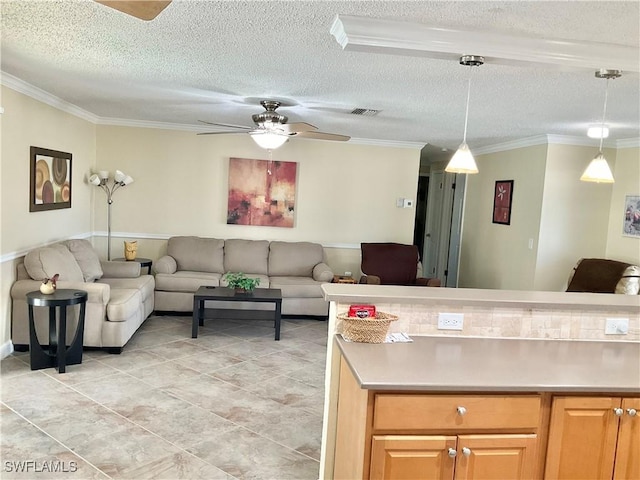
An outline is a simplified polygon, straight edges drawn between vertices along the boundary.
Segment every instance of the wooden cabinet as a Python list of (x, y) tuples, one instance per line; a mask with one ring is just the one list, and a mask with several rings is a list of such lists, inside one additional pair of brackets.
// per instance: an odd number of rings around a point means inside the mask
[(496, 394), (428, 394), (417, 392), (387, 393), (361, 389), (344, 360), (341, 365), (334, 471), (333, 479), (393, 479), (502, 480), (532, 479), (541, 477), (539, 438), (543, 415), (540, 395)]
[(629, 480), (640, 479), (640, 418), (636, 411), (640, 412), (640, 398), (604, 397), (570, 397), (558, 396), (553, 399), (546, 460), (545, 479), (573, 479), (578, 480), (601, 479)]
[(478, 479), (513, 480), (534, 478), (536, 463), (535, 453), (537, 438), (536, 434), (487, 434), (481, 435), (441, 436), (397, 435), (374, 435), (371, 457), (371, 468), (369, 478), (377, 480), (395, 479), (414, 480), (412, 479), (465, 480)]

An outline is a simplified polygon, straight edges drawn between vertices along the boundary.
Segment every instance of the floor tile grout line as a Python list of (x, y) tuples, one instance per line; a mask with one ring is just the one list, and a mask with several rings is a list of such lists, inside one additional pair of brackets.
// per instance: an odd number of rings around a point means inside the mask
[(86, 463), (110, 479), (113, 479), (113, 477), (109, 475), (80, 454), (69, 447), (64, 443), (60, 440), (50, 434), (45, 430), (23, 415), (17, 411), (9, 405), (2, 401), (1, 403), (15, 414), (28, 423), (50, 438), (71, 453), (81, 459)]

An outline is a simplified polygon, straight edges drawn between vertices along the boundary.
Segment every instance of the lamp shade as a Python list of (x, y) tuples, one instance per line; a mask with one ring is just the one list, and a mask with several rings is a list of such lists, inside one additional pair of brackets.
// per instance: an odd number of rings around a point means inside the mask
[(135, 180), (132, 177), (127, 175), (122, 181), (122, 184), (126, 186), (133, 182)]
[(473, 156), (467, 144), (463, 142), (451, 159), (445, 169), (445, 172), (452, 173), (475, 174), (479, 172)]
[(100, 185), (101, 181), (100, 177), (96, 174), (92, 174), (89, 178), (88, 180), (90, 184), (97, 186)]
[(614, 179), (611, 171), (606, 159), (600, 151), (587, 167), (580, 179), (581, 181), (601, 183), (614, 183)]
[(107, 171), (99, 171), (98, 174), (101, 179), (106, 180), (109, 178), (109, 172)]
[(116, 170), (114, 176), (115, 183), (116, 182), (121, 183), (126, 177), (126, 176), (122, 171), (118, 170)]
[(278, 148), (288, 141), (288, 136), (276, 133), (266, 131), (262, 132), (258, 131), (259, 132), (249, 132), (252, 138), (261, 148), (269, 150), (276, 149)]

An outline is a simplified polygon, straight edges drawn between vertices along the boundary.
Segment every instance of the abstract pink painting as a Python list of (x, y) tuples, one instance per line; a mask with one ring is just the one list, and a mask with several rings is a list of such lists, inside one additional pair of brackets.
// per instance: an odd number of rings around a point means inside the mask
[(227, 224), (281, 227), (293, 228), (294, 222), (297, 162), (289, 162), (237, 158), (230, 158), (229, 169), (229, 182)]

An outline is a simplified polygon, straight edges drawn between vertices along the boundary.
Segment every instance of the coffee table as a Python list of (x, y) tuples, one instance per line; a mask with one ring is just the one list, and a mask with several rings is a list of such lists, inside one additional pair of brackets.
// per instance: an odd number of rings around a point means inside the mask
[[(199, 326), (203, 326), (205, 317), (212, 319), (218, 318), (235, 319), (274, 320), (275, 334), (275, 341), (280, 340), (282, 294), (280, 289), (269, 289), (257, 288), (251, 293), (239, 293), (232, 289), (225, 287), (202, 286), (194, 293), (192, 328), (192, 338), (197, 338)], [(205, 308), (205, 302), (235, 302), (274, 303), (274, 310), (251, 310), (231, 308)]]

